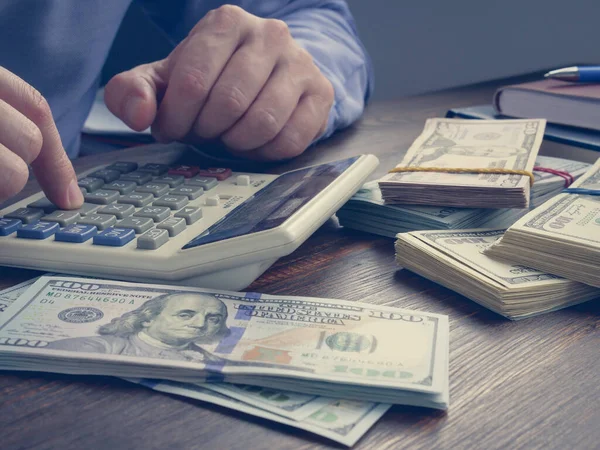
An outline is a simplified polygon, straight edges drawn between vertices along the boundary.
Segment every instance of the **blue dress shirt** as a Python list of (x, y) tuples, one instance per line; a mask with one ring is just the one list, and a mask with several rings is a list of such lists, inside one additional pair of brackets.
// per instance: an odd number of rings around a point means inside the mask
[[(121, 22), (132, 0), (0, 0), (0, 64), (39, 90), (49, 102), (65, 148), (70, 157), (76, 157), (79, 151), (81, 129), (90, 109), (100, 81), (101, 70)], [(335, 88), (335, 102), (330, 112), (328, 126), (323, 138), (350, 124), (360, 116), (373, 87), (372, 69), (366, 53), (358, 38), (353, 19), (344, 0), (231, 0), (230, 2), (259, 17), (281, 19), (287, 23), (296, 41), (311, 53), (317, 65)], [(217, 0), (144, 0), (140, 2), (152, 20), (163, 29), (174, 45), (183, 39), (191, 29), (207, 12), (225, 3)]]

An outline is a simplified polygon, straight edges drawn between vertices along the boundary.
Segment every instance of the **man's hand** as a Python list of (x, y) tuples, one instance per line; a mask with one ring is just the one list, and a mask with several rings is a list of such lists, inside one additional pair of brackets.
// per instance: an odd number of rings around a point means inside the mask
[(83, 200), (72, 165), (63, 148), (60, 137), (47, 102), (40, 93), (20, 78), (0, 66), (0, 201), (4, 201), (21, 191), (27, 182), (29, 173), (28, 164), (32, 166), (37, 179), (48, 198), (60, 208), (69, 209), (80, 207)]
[(110, 110), (132, 128), (140, 131), (152, 125), (152, 134), (161, 142), (181, 140), (194, 142), (205, 139), (220, 138), (235, 154), (254, 159), (275, 160), (291, 158), (303, 152), (326, 128), (328, 116), (334, 97), (333, 87), (314, 63), (310, 54), (296, 43), (290, 34), (287, 25), (280, 20), (259, 18), (236, 6), (226, 5), (208, 13), (165, 60), (140, 66), (116, 76), (106, 85), (105, 102)]

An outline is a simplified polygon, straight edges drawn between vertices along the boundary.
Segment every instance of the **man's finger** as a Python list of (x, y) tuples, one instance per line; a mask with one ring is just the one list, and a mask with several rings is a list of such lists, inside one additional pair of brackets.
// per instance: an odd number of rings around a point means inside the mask
[(0, 143), (0, 180), (3, 180), (0, 184), (0, 203), (10, 198), (22, 190), (26, 183), (27, 183), (29, 172), (27, 164), (18, 156)]
[(0, 99), (0, 143), (18, 156), (28, 165), (35, 160), (40, 153), (43, 143), (43, 138), (40, 130), (34, 123), (7, 103)]
[(78, 187), (75, 173), (72, 165), (65, 152), (48, 103), (40, 93), (18, 77), (0, 66), (0, 96), (3, 100), (32, 121), (41, 132), (43, 140), (42, 148), (35, 160), (31, 164), (38, 180), (47, 197), (59, 207), (65, 209), (79, 208), (83, 202), (83, 197)]
[(109, 110), (131, 128), (137, 131), (142, 131), (148, 128), (155, 120), (158, 106), (166, 88), (168, 76), (168, 63), (166, 59), (149, 64), (144, 64), (114, 76), (105, 87), (105, 102)]
[(173, 56), (167, 90), (159, 109), (157, 119), (153, 126), (153, 134), (161, 141), (181, 140), (190, 132), (198, 115), (205, 103), (211, 89), (227, 63), (249, 30), (248, 15), (239, 8), (228, 6), (209, 12), (197, 25), (182, 47)]

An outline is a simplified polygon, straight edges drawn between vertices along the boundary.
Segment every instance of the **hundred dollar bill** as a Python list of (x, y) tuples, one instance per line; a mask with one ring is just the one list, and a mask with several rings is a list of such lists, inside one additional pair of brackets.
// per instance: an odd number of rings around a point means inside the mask
[[(541, 270), (600, 288), (600, 196), (575, 193), (562, 193), (529, 213), (508, 229), (504, 237), (487, 251), (487, 255), (533, 266)], [(596, 192), (600, 191), (600, 158), (572, 187)]]
[[(526, 119), (495, 121), (436, 118), (428, 119), (422, 133), (415, 141), (398, 167), (405, 168), (466, 169), (505, 169), (532, 172), (542, 139), (546, 123), (544, 119)], [(390, 173), (378, 181), (386, 204), (411, 204), (491, 208), (525, 208), (529, 206), (530, 194), (530, 177), (519, 174), (465, 173), (446, 173), (440, 172), (410, 172)]]
[(501, 238), (505, 230), (477, 229), (475, 230), (446, 230), (418, 231), (399, 234), (395, 245), (398, 264), (431, 280), (447, 287), (502, 315), (512, 319), (520, 319), (562, 308), (593, 299), (600, 298), (600, 290), (580, 283), (562, 278), (519, 264), (497, 260), (486, 255), (484, 251)]
[(0, 319), (0, 368), (165, 379), (186, 382), (216, 381), (256, 385), (313, 394), (313, 388), (322, 387), (332, 396), (360, 400), (393, 402), (409, 394), (419, 393), (425, 401), (446, 408), (437, 399), (447, 393), (448, 329), (447, 316), (337, 300), (244, 293), (64, 277), (42, 277), (10, 306)]
[(136, 382), (157, 391), (173, 394), (208, 402), (311, 432), (348, 446), (353, 446), (389, 408), (392, 405), (386, 404), (338, 399), (330, 399), (320, 408), (304, 419), (296, 421), (267, 411), (201, 386), (161, 380), (131, 379), (129, 381)]

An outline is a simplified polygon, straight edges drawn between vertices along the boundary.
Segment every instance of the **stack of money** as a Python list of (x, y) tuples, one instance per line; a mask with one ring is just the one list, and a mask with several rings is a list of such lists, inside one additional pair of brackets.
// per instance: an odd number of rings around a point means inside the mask
[(388, 174), (378, 182), (386, 204), (408, 204), (448, 206), (478, 208), (529, 208), (531, 175), (543, 136), (546, 120), (535, 119), (491, 121), (436, 118), (427, 120), (423, 132), (410, 147), (404, 159), (393, 171), (401, 171)]
[[(341, 225), (349, 228), (394, 238), (398, 233), (419, 230), (448, 230), (491, 227), (498, 228), (507, 228), (529, 211), (525, 209), (482, 209), (409, 205), (389, 205), (384, 203), (377, 181), (372, 181), (365, 184), (337, 213)], [(531, 208), (535, 208), (559, 193), (564, 188), (565, 184), (577, 179), (589, 169), (590, 164), (555, 157), (538, 156), (535, 165), (539, 170), (534, 170), (535, 182), (531, 191)]]
[[(240, 293), (57, 276), (40, 278), (0, 315), (0, 369), (47, 371), (63, 373), (108, 375), (129, 378), (154, 378), (195, 384), (212, 381), (251, 385), (350, 400), (414, 405), (445, 409), (448, 404), (448, 320), (446, 316), (330, 299), (272, 296), (253, 293)], [(411, 346), (399, 346), (397, 342), (410, 342)]]
[(565, 192), (555, 197), (529, 213), (508, 229), (504, 237), (487, 251), (488, 256), (500, 258), (535, 267), (541, 270), (600, 288), (600, 158), (586, 173)]
[(509, 263), (494, 259), (484, 254), (484, 250), (501, 238), (505, 230), (480, 230), (470, 230), (418, 231), (399, 234), (395, 246), (397, 263), (405, 268), (457, 292), (491, 310), (510, 319), (520, 319), (555, 310), (593, 299), (600, 299), (600, 289), (545, 273), (519, 264)]

